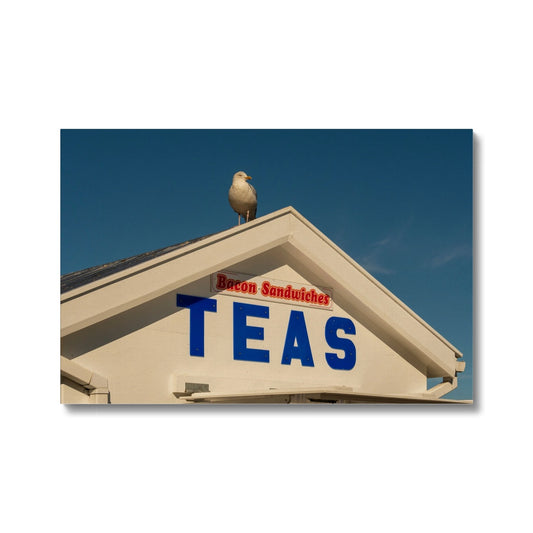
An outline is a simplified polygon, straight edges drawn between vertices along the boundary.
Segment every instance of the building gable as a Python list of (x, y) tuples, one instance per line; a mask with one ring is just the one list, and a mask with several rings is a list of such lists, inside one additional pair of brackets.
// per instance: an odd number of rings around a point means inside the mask
[(428, 377), (442, 377), (452, 381), (461, 367), (455, 360), (462, 355), (458, 351), (290, 206), (249, 223), (189, 244), (68, 292), (62, 296), (62, 355), (69, 359), (78, 358), (113, 380), (130, 381), (141, 375), (137, 396), (131, 386), (118, 401), (141, 401), (149, 389), (156, 401), (164, 403), (191, 394), (198, 397), (218, 391), (252, 393), (266, 389), (295, 388), (302, 385), (334, 388), (340, 386), (352, 391), (387, 394), (424, 394)]

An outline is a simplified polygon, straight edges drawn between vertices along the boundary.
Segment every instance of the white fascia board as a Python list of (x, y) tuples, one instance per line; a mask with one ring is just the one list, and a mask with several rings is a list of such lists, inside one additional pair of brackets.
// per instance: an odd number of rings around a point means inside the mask
[(288, 240), (290, 233), (290, 221), (292, 208), (285, 208), (272, 214), (212, 236), (121, 272), (68, 292), (62, 295), (61, 312), (61, 336), (65, 336), (127, 310), (208, 275), (215, 271), (226, 269), (236, 262), (240, 262), (281, 245)]
[[(344, 258), (347, 263), (357, 271), (381, 292), (387, 296), (417, 321), (421, 324), (440, 340), (447, 345), (450, 349), (456, 353), (457, 358), (463, 357), (462, 353), (436, 331), (411, 309), (390, 291), (340, 248), (318, 229), (313, 225), (298, 212), (292, 208), (289, 208), (297, 219), (298, 218), (309, 230), (316, 235), (325, 243), (337, 253)], [(297, 238), (298, 234), (295, 230), (293, 234), (293, 239)], [(293, 225), (293, 229), (296, 230), (297, 226)], [(344, 285), (349, 286), (346, 282)]]
[(257, 226), (261, 226), (270, 222), (275, 219), (284, 218), (288, 213), (297, 214), (293, 207), (287, 207), (249, 222), (215, 234), (185, 246), (181, 247), (176, 250), (115, 273), (95, 281), (76, 288), (61, 294), (61, 303), (65, 302), (88, 293), (102, 288), (116, 281), (123, 279), (185, 255), (190, 254), (199, 249), (207, 247), (212, 244), (226, 239), (231, 236), (246, 232)]
[(82, 366), (75, 362), (70, 360), (63, 356), (61, 356), (61, 360), (60, 367), (62, 376), (81, 385), (87, 389), (107, 389), (108, 385), (108, 380), (104, 377)]

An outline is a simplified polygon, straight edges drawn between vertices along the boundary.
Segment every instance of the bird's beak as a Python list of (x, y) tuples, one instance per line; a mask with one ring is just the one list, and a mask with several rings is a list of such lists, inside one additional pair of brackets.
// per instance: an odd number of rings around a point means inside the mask
[(250, 180), (253, 178), (250, 176), (246, 176), (245, 180)]

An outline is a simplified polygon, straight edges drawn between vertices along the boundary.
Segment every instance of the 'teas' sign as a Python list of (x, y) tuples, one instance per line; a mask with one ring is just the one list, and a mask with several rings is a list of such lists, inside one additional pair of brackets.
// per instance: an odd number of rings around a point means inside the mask
[(326, 309), (332, 309), (332, 290), (323, 288), (318, 289), (302, 284), (271, 279), (226, 271), (222, 271), (211, 274), (211, 291), (263, 300), (267, 300)]
[[(269, 348), (252, 348), (248, 346), (247, 340), (265, 341), (265, 327), (248, 325), (247, 317), (263, 318), (267, 328), (270, 315), (270, 306), (257, 305), (233, 301), (233, 360), (238, 361), (245, 361), (261, 363), (271, 363), (271, 354)], [(355, 324), (349, 318), (323, 315), (326, 320), (324, 326), (324, 336), (329, 347), (336, 351), (322, 353), (329, 367), (335, 370), (351, 371), (356, 363), (356, 348), (351, 338), (356, 334)], [(303, 367), (315, 367), (314, 356), (307, 329), (304, 311), (292, 309), (290, 314), (286, 330), (283, 350), (280, 361), (281, 365), (291, 365), (295, 361)], [(195, 357), (205, 357), (205, 325), (204, 316), (206, 312), (217, 313), (217, 300), (213, 298), (206, 298), (182, 294), (177, 294), (177, 306), (189, 309), (190, 315), (190, 329), (189, 354)], [(339, 336), (339, 330), (345, 335)]]

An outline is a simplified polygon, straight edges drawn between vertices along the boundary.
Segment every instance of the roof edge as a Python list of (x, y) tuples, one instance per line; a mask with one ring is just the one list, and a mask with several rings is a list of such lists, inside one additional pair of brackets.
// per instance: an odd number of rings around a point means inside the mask
[[(248, 230), (290, 213), (300, 218), (305, 221), (306, 219), (296, 211), (293, 207), (289, 206), (244, 224), (236, 226), (182, 243), (155, 250), (151, 253), (155, 253), (170, 248), (168, 252), (156, 256), (115, 272), (62, 293), (61, 298), (62, 303), (78, 297), (128, 277), (134, 274), (157, 266), (168, 261), (228, 237)], [(109, 263), (97, 266), (89, 267), (73, 273), (65, 274), (64, 276), (102, 267)], [(117, 263), (123, 261), (132, 260), (143, 255), (147, 255), (151, 252), (146, 253), (116, 261), (111, 263)]]
[(292, 206), (289, 206), (280, 211), (290, 212), (324, 241), (346, 260), (364, 276), (377, 287), (397, 303), (415, 319), (435, 335), (440, 340), (446, 344), (455, 354), (456, 358), (462, 358), (463, 354), (408, 306), (381, 283), (330, 239)]

